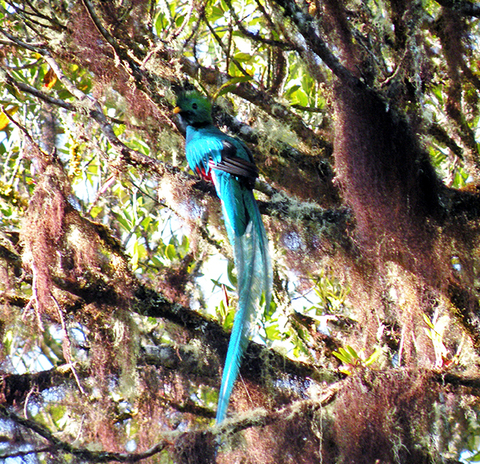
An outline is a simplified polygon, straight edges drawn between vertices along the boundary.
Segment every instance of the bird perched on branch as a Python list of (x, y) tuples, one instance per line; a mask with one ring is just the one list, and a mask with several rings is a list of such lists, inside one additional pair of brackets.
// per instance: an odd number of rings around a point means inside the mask
[(251, 153), (241, 141), (227, 135), (214, 126), (211, 114), (211, 103), (203, 96), (194, 90), (180, 94), (174, 113), (179, 115), (181, 124), (186, 128), (186, 155), (190, 168), (205, 179), (212, 181), (221, 200), (226, 229), (233, 250), (238, 282), (238, 303), (224, 367), (216, 418), (217, 425), (225, 419), (232, 390), (239, 371), (242, 356), (247, 346), (254, 315), (264, 291), (267, 308), (271, 300), (272, 272), (265, 229), (252, 191), (258, 172)]

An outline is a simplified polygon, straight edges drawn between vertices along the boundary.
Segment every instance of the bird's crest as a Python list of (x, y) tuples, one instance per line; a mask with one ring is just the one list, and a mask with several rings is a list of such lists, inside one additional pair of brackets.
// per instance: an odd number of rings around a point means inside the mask
[(186, 91), (179, 94), (177, 101), (177, 106), (174, 111), (176, 113), (180, 113), (185, 118), (187, 122), (193, 124), (212, 123), (212, 118), (211, 114), (212, 106), (209, 100), (203, 95), (194, 89), (193, 91)]

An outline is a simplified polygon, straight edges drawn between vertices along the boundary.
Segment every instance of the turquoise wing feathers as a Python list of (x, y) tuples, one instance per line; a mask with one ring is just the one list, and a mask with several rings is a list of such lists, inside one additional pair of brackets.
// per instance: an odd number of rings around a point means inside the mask
[(188, 93), (179, 97), (174, 112), (179, 114), (182, 123), (186, 130), (186, 156), (191, 169), (213, 182), (221, 202), (228, 237), (233, 249), (238, 283), (238, 305), (227, 353), (219, 396), (217, 411), (216, 422), (220, 423), (225, 419), (231, 394), (238, 374), (243, 354), (246, 349), (261, 296), (263, 292), (268, 306), (271, 298), (272, 272), (265, 229), (252, 190), (258, 172), (250, 152), (240, 141), (225, 134), (213, 125), (211, 117), (211, 107), (208, 100), (196, 93)]

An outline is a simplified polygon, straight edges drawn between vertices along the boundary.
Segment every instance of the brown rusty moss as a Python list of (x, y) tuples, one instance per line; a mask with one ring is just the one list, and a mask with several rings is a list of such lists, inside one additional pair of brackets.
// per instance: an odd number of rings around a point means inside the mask
[(336, 444), (341, 451), (340, 462), (370, 463), (375, 462), (432, 462), (428, 459), (429, 451), (429, 443), (420, 443), (418, 438), (430, 436), (435, 418), (434, 405), (440, 402), (439, 390), (430, 380), (428, 375), (420, 371), (410, 371), (397, 370), (384, 373), (366, 371), (350, 378), (337, 396), (333, 424)]
[[(119, 64), (114, 49), (101, 34), (83, 5), (79, 3), (74, 7), (67, 24), (67, 38), (70, 47), (76, 55), (65, 55), (64, 48), (59, 47), (55, 50), (65, 61), (76, 62), (95, 76), (92, 92), (96, 98), (113, 98), (118, 100), (118, 93), (125, 99), (124, 109), (128, 112), (129, 117), (124, 119), (128, 121), (143, 121), (144, 135), (155, 147), (158, 142), (158, 127), (162, 125), (171, 126), (168, 108), (162, 107), (158, 99), (154, 102), (151, 97), (153, 92), (160, 95), (165, 92), (164, 86), (153, 89), (153, 77), (143, 77), (136, 85), (128, 70)], [(100, 2), (97, 6), (97, 12), (100, 20), (118, 44), (123, 43), (136, 48), (138, 42), (149, 35), (142, 32), (143, 24), (135, 15), (143, 12), (141, 18), (146, 15), (145, 9), (149, 7), (148, 2), (139, 1), (129, 3), (131, 11), (118, 7), (112, 2)], [(170, 63), (164, 63), (154, 69), (156, 78), (160, 79), (168, 74), (169, 79), (174, 79), (174, 73)], [(135, 53), (140, 57), (143, 53), (135, 48)]]
[(435, 29), (441, 41), (443, 53), (446, 59), (448, 76), (450, 81), (447, 90), (447, 95), (446, 110), (452, 119), (458, 121), (462, 118), (462, 100), (461, 96), (462, 92), (462, 68), (465, 67), (464, 58), (467, 51), (464, 45), (464, 41), (466, 37), (466, 23), (464, 18), (453, 9), (449, 9), (444, 11), (435, 24)]
[(142, 21), (149, 16), (149, 11), (151, 7), (149, 2), (145, 0), (134, 0), (126, 4), (110, 1), (106, 1), (102, 2), (97, 5), (102, 20), (108, 23), (115, 35), (121, 38), (122, 42), (129, 43), (133, 37), (141, 36), (146, 43), (146, 21)]
[[(356, 269), (369, 271), (360, 281), (353, 274), (352, 288), (364, 287), (368, 279), (372, 282), (371, 288), (385, 289), (377, 291), (377, 304), (386, 298), (393, 278), (400, 282), (398, 301), (388, 305), (393, 312), (394, 317), (413, 331), (423, 313), (432, 314), (432, 302), (438, 297), (426, 298), (420, 295), (438, 292), (451, 297), (451, 286), (468, 288), (469, 298), (462, 297), (462, 303), (470, 302), (464, 312), (471, 316), (474, 312), (473, 265), (475, 258), (470, 252), (474, 231), (467, 232), (447, 224), (439, 199), (445, 196), (446, 189), (438, 179), (430, 163), (404, 118), (388, 105), (378, 94), (361, 86), (355, 88), (338, 84), (335, 90), (335, 126), (336, 134), (334, 152), (336, 167), (344, 198), (352, 210), (354, 219), (353, 239), (359, 253)], [(462, 265), (462, 271), (455, 274), (452, 259), (456, 254)], [(363, 266), (362, 261), (370, 262), (372, 266)], [(382, 319), (386, 318), (381, 311), (377, 314)], [(408, 304), (400, 303), (405, 297)], [(405, 312), (410, 315), (410, 319), (405, 317)]]
[(159, 289), (169, 300), (174, 301), (184, 306), (188, 306), (190, 301), (190, 293), (187, 289), (187, 285), (191, 283), (194, 277), (190, 271), (190, 267), (195, 261), (193, 253), (189, 253), (178, 262), (166, 267), (159, 272), (157, 277), (158, 287)]
[[(195, 260), (202, 261), (204, 255), (210, 251), (210, 245), (214, 244), (214, 240), (209, 236), (205, 226), (207, 219), (214, 230), (224, 228), (220, 202), (216, 196), (213, 185), (185, 176), (166, 173), (159, 179), (158, 190), (159, 201), (177, 213), (182, 219), (188, 229), (189, 247), (190, 252), (182, 258), (161, 269), (155, 281), (157, 288), (168, 298), (185, 306), (189, 304), (192, 291), (190, 286), (197, 275), (192, 271), (191, 266)], [(206, 239), (200, 248), (201, 238)]]
[[(328, 228), (319, 222), (306, 227), (305, 220), (272, 221), (271, 228), (290, 268), (302, 276), (313, 276), (321, 269), (327, 267), (344, 283), (352, 289), (348, 301), (361, 332), (352, 331), (350, 339), (357, 350), (384, 342), (398, 350), (400, 338), (403, 337), (403, 362), (410, 366), (432, 366), (437, 361), (430, 338), (426, 336), (424, 315), (455, 318), (470, 337), (478, 354), (479, 347), (478, 293), (474, 285), (478, 264), (478, 192), (456, 192), (448, 189), (440, 182), (425, 152), (404, 116), (377, 93), (363, 86), (351, 87), (338, 83), (335, 88), (335, 132), (334, 156), (342, 194), (352, 213), (341, 227), (337, 223)], [(450, 346), (448, 355), (453, 356), (462, 336), (459, 329), (443, 342)], [(460, 262), (460, 272), (452, 266), (452, 260)], [(391, 332), (387, 341), (383, 335), (385, 327)]]
[(336, 118), (335, 129), (336, 133), (334, 153), (337, 171), (345, 199), (354, 212), (359, 242), (363, 249), (384, 259), (399, 261), (407, 268), (414, 270), (434, 283), (441, 263), (435, 260), (434, 243), (436, 230), (429, 219), (436, 220), (439, 216), (439, 199), (440, 184), (428, 159), (418, 145), (406, 122), (398, 115), (375, 93), (365, 88), (353, 88), (339, 84), (336, 88), (335, 108)]
[[(69, 180), (60, 162), (55, 159), (47, 165), (39, 178), (23, 222), (20, 237), (23, 248), (23, 259), (25, 267), (33, 274), (39, 313), (47, 313), (56, 320), (52, 297), (55, 285), (67, 288), (71, 286), (72, 293), (88, 300), (93, 288), (102, 289), (112, 300), (105, 300), (106, 304), (114, 303), (120, 304), (121, 300), (130, 297), (131, 280), (126, 260), (122, 253), (120, 246), (102, 226), (83, 219), (70, 203), (71, 195)], [(97, 277), (98, 283), (92, 282), (93, 277)]]
[(215, 455), (216, 444), (214, 435), (209, 432), (190, 432), (182, 435), (174, 441), (172, 456), (177, 464), (213, 464), (216, 462)]
[[(59, 322), (61, 317), (67, 325), (78, 323), (82, 324), (86, 335), (89, 357), (89, 368), (94, 375), (96, 387), (105, 393), (103, 397), (108, 398), (112, 382), (116, 382), (127, 397), (134, 391), (137, 342), (134, 336), (136, 329), (126, 308), (132, 293), (132, 277), (120, 245), (103, 226), (91, 222), (80, 216), (70, 203), (71, 192), (68, 178), (59, 160), (54, 158), (44, 164), (22, 225), (20, 239), (23, 250), (22, 255), (25, 269), (33, 276), (32, 282), (34, 298), (31, 302), (39, 320)], [(103, 436), (100, 432), (94, 432), (91, 438), (112, 441), (112, 437)], [(95, 414), (103, 410), (106, 414), (102, 420), (108, 421), (109, 407), (105, 403)], [(101, 432), (100, 419), (95, 418), (91, 421)], [(70, 313), (66, 313), (65, 308), (70, 308)], [(76, 300), (82, 304), (73, 305)]]
[(317, 434), (315, 425), (317, 418), (311, 410), (298, 408), (300, 410), (294, 410), (291, 415), (283, 417), (269, 425), (262, 427), (256, 427), (246, 430), (242, 435), (233, 437), (220, 448), (217, 458), (218, 464), (226, 464), (234, 462), (239, 462), (251, 464), (257, 463), (268, 464), (306, 464), (320, 462), (319, 453), (321, 442)]
[[(307, 201), (312, 199), (316, 199), (321, 207), (327, 207), (338, 206), (339, 200), (338, 192), (332, 181), (333, 177), (331, 170), (327, 162), (319, 156), (311, 156), (305, 155), (300, 157), (293, 155), (291, 160), (286, 151), (280, 155), (276, 153), (271, 153), (266, 160), (259, 157), (258, 164), (262, 166), (262, 172), (272, 185), (289, 195)], [(295, 166), (295, 169), (288, 168), (291, 165)]]

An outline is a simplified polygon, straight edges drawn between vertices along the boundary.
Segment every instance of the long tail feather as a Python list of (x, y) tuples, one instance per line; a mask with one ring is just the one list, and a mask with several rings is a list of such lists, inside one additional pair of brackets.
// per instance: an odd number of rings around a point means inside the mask
[[(217, 411), (216, 422), (220, 423), (225, 419), (230, 398), (239, 370), (243, 354), (248, 344), (256, 310), (263, 291), (265, 295), (266, 304), (270, 305), (271, 293), (272, 271), (265, 229), (252, 191), (241, 188), (241, 190), (235, 189), (229, 191), (231, 198), (222, 198), (223, 209), (230, 241), (234, 250), (235, 261), (237, 272), (239, 301), (224, 367)], [(242, 212), (248, 220), (246, 227), (240, 235), (238, 232), (238, 222), (234, 215), (239, 213), (238, 209), (241, 204)], [(238, 200), (241, 193), (241, 201)]]

